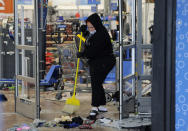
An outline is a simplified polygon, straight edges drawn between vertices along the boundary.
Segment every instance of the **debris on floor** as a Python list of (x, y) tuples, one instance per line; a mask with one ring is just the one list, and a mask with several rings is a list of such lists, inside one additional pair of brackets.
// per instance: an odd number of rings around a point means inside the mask
[(135, 128), (139, 129), (151, 127), (151, 118), (146, 118), (132, 117), (128, 117), (130, 118), (126, 118), (122, 120), (113, 120), (108, 118), (104, 118), (96, 120), (95, 125), (95, 126), (97, 125), (98, 126), (109, 127), (119, 129), (123, 128), (126, 129), (137, 129)]
[(117, 120), (112, 120), (108, 118), (102, 118), (104, 119), (99, 119), (95, 122), (95, 126), (98, 126), (96, 125), (100, 126), (111, 127), (112, 128), (121, 129), (119, 125), (119, 121)]
[(80, 129), (92, 129), (92, 126), (88, 124), (82, 124), (84, 125), (80, 125), (79, 128)]
[(33, 121), (33, 125), (36, 127), (41, 127), (43, 125), (45, 125), (43, 124), (47, 121), (43, 120), (36, 119)]
[[(36, 129), (39, 129), (43, 127), (55, 128), (57, 128), (55, 127), (60, 128), (60, 127), (68, 129), (71, 128), (88, 129), (93, 129), (93, 124), (95, 124), (95, 120), (90, 120), (85, 118), (81, 118), (80, 116), (75, 117), (67, 116), (62, 116), (59, 118), (55, 118), (55, 119), (51, 121), (47, 121), (43, 120), (35, 119), (32, 124), (28, 125), (26, 124), (16, 125), (13, 127), (7, 130), (10, 131), (39, 131)], [(111, 119), (107, 118), (103, 118), (101, 119), (97, 119), (101, 122), (108, 123), (112, 121)]]
[(55, 97), (58, 101), (59, 100), (62, 99), (63, 95), (61, 94), (64, 92), (61, 91), (57, 93)]
[(91, 129), (99, 127), (109, 127), (119, 129), (123, 128), (126, 129), (139, 128), (137, 129), (143, 128), (145, 129), (151, 125), (151, 121), (149, 118), (139, 119), (134, 117), (132, 118), (128, 118), (124, 120), (112, 120), (114, 119), (104, 117), (96, 120), (90, 120), (85, 118), (81, 118), (80, 116), (75, 117), (67, 116), (62, 116), (59, 118), (55, 118), (54, 120), (50, 121), (41, 120), (37, 119), (33, 121), (33, 123), (29, 125), (25, 124), (20, 125), (16, 125), (8, 130), (9, 131), (37, 131), (44, 127), (45, 128), (63, 128), (68, 129), (72, 128), (87, 129)]
[(97, 120), (100, 121), (102, 123), (108, 124), (112, 122), (113, 120), (109, 118), (102, 118)]
[(8, 131), (38, 131), (32, 124), (30, 125), (24, 123), (20, 125), (15, 125), (15, 126), (7, 130)]
[(72, 118), (69, 116), (62, 116), (61, 119), (61, 121), (72, 121)]
[(52, 121), (48, 121), (48, 122), (40, 120), (34, 120), (33, 125), (38, 128), (41, 127), (59, 127), (70, 128), (74, 128), (79, 126), (83, 124), (83, 120), (80, 116), (76, 117), (73, 117), (73, 118), (69, 116), (61, 116), (60, 118), (56, 118)]

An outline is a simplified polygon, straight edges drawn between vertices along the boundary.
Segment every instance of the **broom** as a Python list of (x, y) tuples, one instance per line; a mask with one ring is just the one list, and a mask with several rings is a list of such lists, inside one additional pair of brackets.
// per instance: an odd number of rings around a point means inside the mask
[[(78, 72), (80, 59), (79, 57), (77, 60), (77, 65), (76, 74), (75, 78), (74, 89), (72, 97), (67, 99), (64, 107), (63, 111), (67, 113), (72, 114), (78, 110), (80, 106), (80, 101), (77, 99), (76, 99), (75, 95), (77, 82)], [(79, 53), (81, 51), (81, 47), (82, 39), (80, 39), (79, 48)], [(82, 31), (81, 33), (81, 38), (82, 36)]]

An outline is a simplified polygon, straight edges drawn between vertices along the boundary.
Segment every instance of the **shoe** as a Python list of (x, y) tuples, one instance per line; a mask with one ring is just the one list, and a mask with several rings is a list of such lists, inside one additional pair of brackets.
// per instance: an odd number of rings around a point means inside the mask
[(103, 106), (99, 106), (98, 109), (99, 112), (108, 112), (107, 108)]
[(86, 118), (92, 120), (96, 120), (96, 116), (98, 115), (98, 108), (97, 107), (93, 107), (90, 112), (89, 116)]
[(91, 111), (90, 112), (91, 117), (93, 115), (99, 114), (98, 113), (98, 108), (96, 107), (92, 107)]

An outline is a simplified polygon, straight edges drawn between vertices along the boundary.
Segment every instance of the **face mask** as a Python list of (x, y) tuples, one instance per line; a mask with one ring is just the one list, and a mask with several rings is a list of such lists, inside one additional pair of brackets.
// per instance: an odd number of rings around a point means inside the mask
[(96, 30), (92, 31), (90, 31), (91, 36), (92, 35), (96, 33)]

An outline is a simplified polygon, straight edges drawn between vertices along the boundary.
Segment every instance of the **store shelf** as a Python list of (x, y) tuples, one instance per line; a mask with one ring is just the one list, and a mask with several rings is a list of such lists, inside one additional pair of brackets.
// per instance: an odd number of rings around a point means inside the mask
[[(66, 35), (62, 35), (61, 33), (61, 37), (66, 37), (66, 36), (70, 37), (74, 37), (76, 35), (68, 35), (70, 34)], [(54, 37), (52, 38), (57, 37), (58, 37), (58, 35), (46, 35), (46, 37)]]

